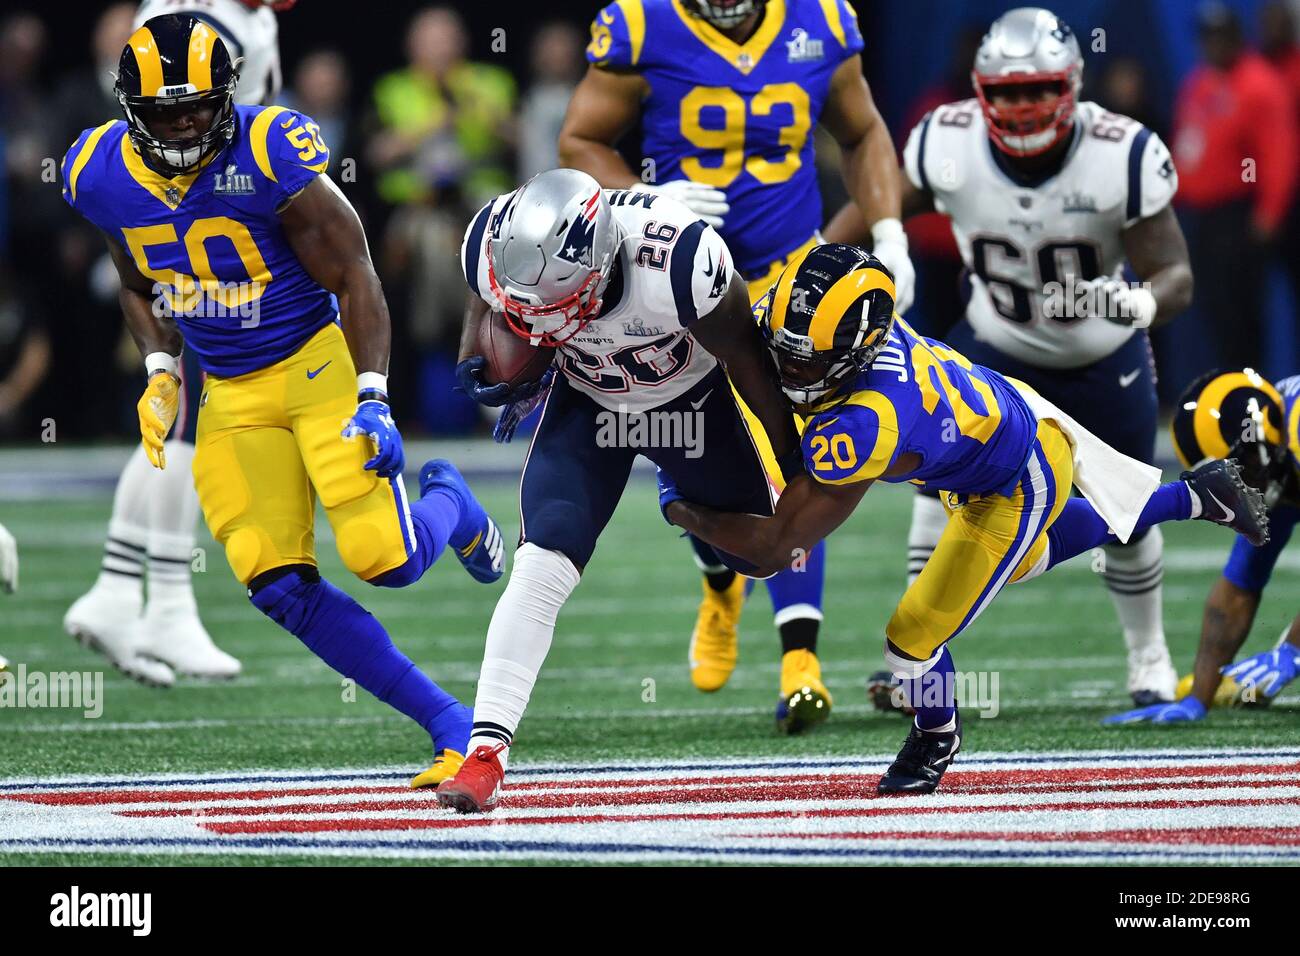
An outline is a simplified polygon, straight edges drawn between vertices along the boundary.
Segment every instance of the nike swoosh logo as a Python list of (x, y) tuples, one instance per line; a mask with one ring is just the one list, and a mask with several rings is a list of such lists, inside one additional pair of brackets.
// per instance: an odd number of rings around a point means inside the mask
[(712, 394), (713, 389), (711, 389), (697, 402), (689, 402), (693, 410), (699, 411), (700, 409)]
[(832, 424), (838, 421), (839, 416), (835, 416), (827, 420), (817, 423), (814, 427), (814, 431), (819, 431)]
[(1231, 522), (1235, 517), (1235, 512), (1218, 499), (1213, 493), (1207, 489), (1206, 494), (1225, 512), (1224, 522)]
[(707, 267), (704, 273), (706, 277), (711, 277), (714, 271), (714, 267), (711, 258), (711, 249), (706, 251), (707, 257)]
[(1119, 376), (1119, 383), (1121, 387), (1126, 388), (1134, 382), (1141, 373), (1141, 368), (1133, 370), (1131, 373)]
[(313, 379), (319, 375), (328, 365), (332, 363), (332, 360), (328, 361), (318, 368), (314, 370), (308, 370), (306, 374), (309, 380)]

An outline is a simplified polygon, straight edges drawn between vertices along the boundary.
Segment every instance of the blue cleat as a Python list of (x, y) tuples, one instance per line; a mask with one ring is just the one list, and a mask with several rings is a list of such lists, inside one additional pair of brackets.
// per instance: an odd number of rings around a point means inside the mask
[(462, 475), (450, 461), (433, 458), (422, 467), (419, 474), (419, 486), (422, 499), (435, 489), (441, 489), (450, 493), (461, 503), (461, 520), (448, 539), (448, 543), (471, 576), (481, 583), (494, 583), (502, 577), (504, 565), (504, 542), (499, 528), (475, 497)]

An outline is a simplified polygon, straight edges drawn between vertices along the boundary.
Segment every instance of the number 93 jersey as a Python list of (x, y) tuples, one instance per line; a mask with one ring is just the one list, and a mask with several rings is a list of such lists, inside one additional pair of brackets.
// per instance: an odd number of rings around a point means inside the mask
[[(645, 412), (684, 394), (717, 366), (716, 359), (690, 336), (689, 327), (719, 306), (734, 274), (727, 247), (718, 233), (681, 204), (665, 196), (619, 190), (605, 190), (621, 238), (600, 311), (581, 330), (558, 346), (558, 365), (573, 386), (607, 409), (623, 412)], [(471, 222), (462, 245), (462, 267), (469, 288), (495, 310), (500, 308), (489, 285), (487, 248), (518, 191), (502, 195), (482, 208)]]
[(222, 379), (245, 374), (284, 360), (337, 315), (332, 295), (307, 274), (286, 238), (277, 212), (328, 167), (329, 153), (314, 122), (302, 114), (280, 107), (236, 106), (236, 130), (230, 144), (199, 171), (169, 179), (148, 168), (130, 142), (125, 121), (113, 121), (82, 133), (62, 160), (63, 198), (127, 252), (142, 275), (154, 281), (154, 313), (172, 317), (205, 371)]
[(807, 241), (822, 225), (822, 204), (816, 180), (812, 131), (824, 105), (834, 69), (864, 46), (853, 9), (846, 0), (769, 0), (753, 36), (739, 45), (703, 20), (688, 13), (679, 0), (619, 0), (602, 9), (593, 23), (587, 58), (595, 67), (641, 73), (651, 89), (642, 106), (643, 154), (654, 165), (642, 171), (646, 180), (661, 183), (687, 178), (725, 191), (730, 208), (722, 230), (742, 277), (756, 278), (771, 264)]
[(1130, 338), (1134, 330), (1101, 317), (1078, 317), (1069, 282), (1120, 274), (1124, 258), (1122, 230), (1165, 209), (1177, 190), (1177, 175), (1168, 150), (1159, 137), (1136, 121), (1086, 101), (1077, 105), (1072, 142), (1060, 171), (1039, 181), (1021, 182), (1009, 175), (1005, 159), (990, 141), (978, 100), (971, 99), (941, 106), (925, 116), (911, 133), (904, 152), (904, 171), (914, 186), (933, 195), (936, 209), (949, 216), (972, 286), (966, 317), (977, 336), (1007, 354), (1038, 367), (1074, 369), (1108, 356)]

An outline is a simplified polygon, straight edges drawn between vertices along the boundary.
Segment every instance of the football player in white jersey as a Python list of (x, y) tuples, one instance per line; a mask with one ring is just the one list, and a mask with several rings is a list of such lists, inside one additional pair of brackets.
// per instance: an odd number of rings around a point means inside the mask
[[(457, 775), (437, 789), (440, 802), (466, 813), (494, 807), (512, 739), (552, 640), (556, 619), (593, 554), (598, 537), (615, 510), (639, 453), (725, 510), (770, 515), (774, 500), (762, 461), (728, 384), (728, 377), (772, 440), (773, 451), (787, 479), (803, 471), (791, 407), (779, 390), (750, 309), (745, 282), (736, 274), (727, 244), (699, 216), (667, 195), (602, 189), (594, 178), (575, 169), (546, 172), (484, 207), (471, 222), (461, 252), (470, 292), (458, 377), (467, 394), (490, 407), (537, 400), (538, 387), (485, 383), (483, 357), (475, 356), (478, 326), (490, 309), (502, 311), (514, 332), (535, 344), (556, 345), (556, 369), (521, 477), (521, 536), (508, 583), (490, 622), (474, 710), (470, 755)], [(758, 570), (731, 555), (719, 557), (740, 574)]]
[(188, 13), (218, 30), (241, 75), (236, 90), (235, 103), (245, 105), (266, 105), (272, 103), (279, 93), (282, 81), (278, 41), (278, 27), (275, 14), (292, 8), (297, 0), (142, 0), (133, 25), (136, 29), (154, 16), (172, 13)]
[[(7, 593), (12, 593), (17, 589), (19, 568), (16, 542), (12, 534), (0, 523), (0, 591)], [(8, 665), (8, 661), (0, 654), (0, 671), (4, 671)]]
[[(64, 629), (84, 644), (102, 653), (122, 671), (148, 685), (171, 686), (177, 673), (210, 678), (232, 678), (242, 670), (239, 661), (215, 646), (199, 618), (190, 578), (193, 565), (198, 502), (190, 472), (201, 372), (187, 351), (183, 369), (184, 414), (167, 446), (167, 456), (173, 467), (161, 472), (149, 466), (143, 447), (138, 445), (119, 478), (100, 573), (93, 587), (70, 607), (64, 619)], [(138, 28), (151, 18), (168, 13), (188, 13), (213, 27), (221, 36), (239, 71), (234, 102), (252, 105), (271, 103), (281, 86), (276, 12), (291, 8), (296, 0), (143, 0), (136, 14), (133, 27)], [(148, 601), (143, 598), (147, 571)]]
[[(995, 21), (979, 47), (972, 75), (976, 97), (932, 110), (913, 130), (904, 151), (904, 217), (933, 209), (949, 216), (970, 281), (966, 316), (945, 338), (972, 361), (1026, 382), (1116, 449), (1147, 463), (1153, 461), (1157, 416), (1154, 369), (1146, 329), (1169, 322), (1191, 302), (1192, 278), (1185, 241), (1170, 204), (1178, 180), (1169, 152), (1159, 137), (1136, 121), (1078, 100), (1083, 62), (1078, 41), (1068, 25), (1044, 8), (1017, 8)], [(1106, 546), (1101, 570), (1116, 607), (1128, 649), (1128, 689), (1139, 706), (1172, 699), (1177, 679), (1165, 642), (1162, 621), (1162, 538), (1157, 527), (1132, 542)], [(938, 541), (947, 517), (938, 498), (917, 495), (909, 540), (909, 581), (916, 578)], [(861, 242), (860, 215), (846, 206), (826, 230), (827, 240)], [(1131, 284), (1122, 276), (1126, 261), (1140, 282)]]

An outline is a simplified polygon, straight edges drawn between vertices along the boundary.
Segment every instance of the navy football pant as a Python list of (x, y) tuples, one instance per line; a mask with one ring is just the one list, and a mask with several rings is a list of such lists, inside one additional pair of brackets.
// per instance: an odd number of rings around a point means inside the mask
[(759, 455), (742, 419), (723, 371), (718, 367), (683, 396), (642, 414), (644, 423), (667, 413), (674, 417), (654, 419), (660, 424), (643, 429), (643, 436), (653, 432), (687, 439), (668, 443), (673, 447), (638, 446), (631, 414), (622, 416), (601, 406), (558, 375), (548, 397), (526, 461), (521, 484), (521, 541), (563, 553), (581, 571), (591, 559), (597, 540), (618, 505), (637, 455), (642, 454), (670, 474), (684, 498), (719, 510), (767, 515), (773, 512), (773, 496)]

